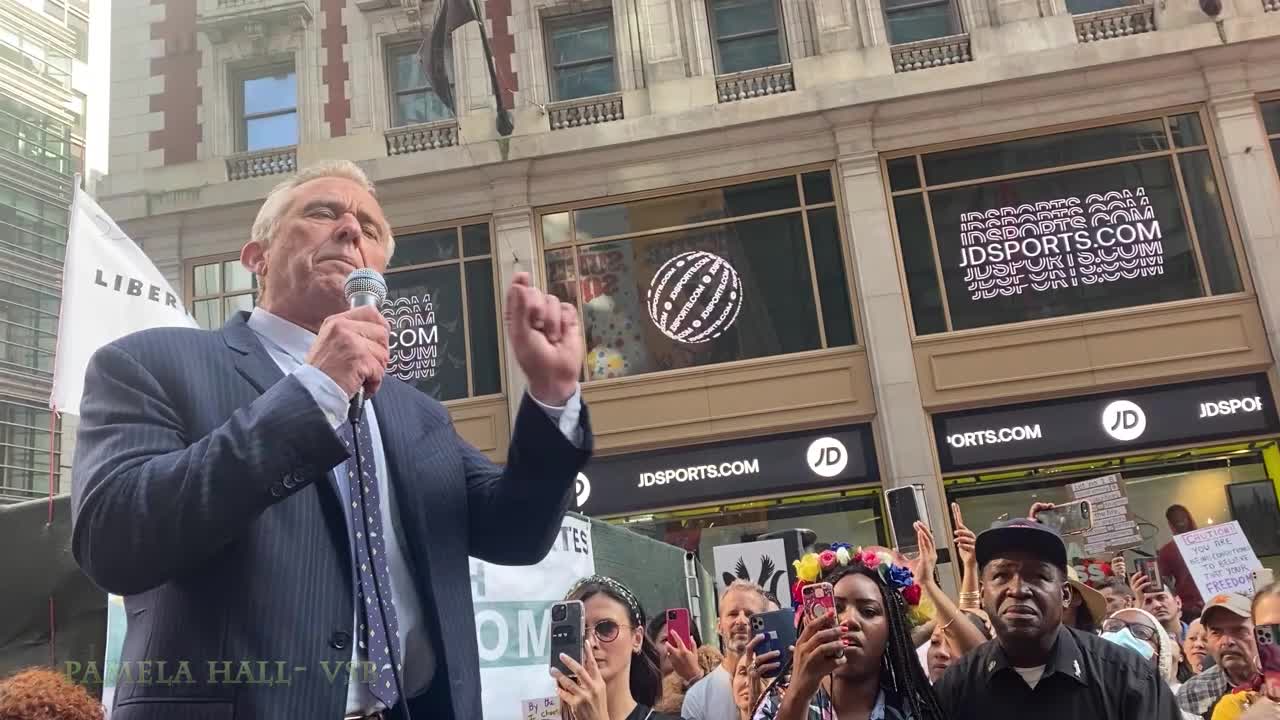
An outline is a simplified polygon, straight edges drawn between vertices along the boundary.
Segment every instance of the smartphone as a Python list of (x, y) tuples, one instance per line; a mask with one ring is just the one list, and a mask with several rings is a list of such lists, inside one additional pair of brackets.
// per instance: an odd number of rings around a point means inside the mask
[(828, 611), (833, 615), (835, 614), (834, 588), (830, 583), (822, 582), (807, 585), (802, 589), (803, 609), (803, 616), (806, 623), (819, 619)]
[(896, 549), (905, 555), (919, 552), (914, 523), (918, 521), (928, 524), (928, 520), (923, 485), (914, 484), (890, 489), (885, 492), (885, 499), (888, 511), (890, 530)]
[(1162, 576), (1157, 558), (1141, 557), (1143, 558), (1135, 558), (1133, 562), (1133, 572), (1136, 574), (1140, 573), (1147, 576), (1151, 581), (1151, 587), (1154, 592), (1158, 592), (1165, 587), (1165, 580)]
[[(750, 621), (753, 635), (764, 635), (765, 639), (756, 648), (756, 656), (778, 650), (780, 654), (778, 661), (780, 668), (785, 669), (790, 663), (791, 647), (795, 645), (797, 637), (793, 611), (786, 609), (753, 615)], [(778, 676), (778, 671), (761, 676), (770, 678)]]
[(1275, 696), (1280, 689), (1280, 624), (1257, 625), (1254, 631), (1261, 668), (1268, 695)]
[(684, 648), (693, 646), (690, 624), (690, 611), (686, 608), (675, 608), (666, 610), (666, 622), (669, 638), (679, 638)]
[(1057, 505), (1037, 512), (1035, 517), (1037, 521), (1053, 529), (1061, 535), (1070, 535), (1082, 533), (1091, 529), (1093, 525), (1091, 502), (1087, 500), (1082, 500)]
[(551, 611), (550, 636), (550, 666), (573, 678), (574, 674), (560, 659), (560, 655), (564, 654), (581, 664), (583, 655), (585, 628), (585, 615), (584, 606), (581, 601), (564, 601), (553, 604)]

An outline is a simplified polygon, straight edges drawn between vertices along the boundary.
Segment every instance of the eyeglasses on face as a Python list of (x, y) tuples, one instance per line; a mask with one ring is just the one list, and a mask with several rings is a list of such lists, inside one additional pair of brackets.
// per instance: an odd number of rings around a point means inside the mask
[(623, 626), (613, 620), (605, 619), (597, 622), (587, 628), (587, 635), (588, 639), (592, 634), (603, 643), (610, 643), (617, 639)]
[(1154, 640), (1156, 631), (1147, 625), (1135, 622), (1130, 622), (1117, 618), (1109, 618), (1104, 621), (1102, 626), (1103, 632), (1118, 632), (1126, 628), (1128, 628), (1133, 636), (1140, 640), (1146, 641), (1150, 641)]

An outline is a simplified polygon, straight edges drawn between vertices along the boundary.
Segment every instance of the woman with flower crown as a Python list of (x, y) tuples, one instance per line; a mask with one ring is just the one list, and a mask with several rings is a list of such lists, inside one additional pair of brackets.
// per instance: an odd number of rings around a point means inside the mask
[(793, 590), (793, 604), (801, 606), (803, 586), (816, 582), (829, 582), (834, 588), (836, 612), (814, 620), (801, 617), (802, 628), (792, 655), (791, 664), (768, 690), (753, 717), (757, 720), (943, 720), (944, 716), (916, 654), (911, 638), (911, 627), (928, 621), (930, 610), (922, 601), (923, 589), (913, 581), (912, 572), (885, 549), (855, 549), (839, 542), (820, 554), (811, 553), (795, 563), (799, 580)]

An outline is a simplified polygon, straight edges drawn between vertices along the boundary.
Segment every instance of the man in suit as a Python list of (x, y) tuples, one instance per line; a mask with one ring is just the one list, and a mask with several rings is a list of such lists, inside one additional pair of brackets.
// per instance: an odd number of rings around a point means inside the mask
[[(240, 257), (262, 286), (259, 307), (231, 319), (221, 330), (153, 329), (126, 337), (97, 351), (88, 368), (73, 476), (74, 554), (87, 575), (106, 590), (125, 596), (128, 624), (113, 717), (117, 720), (338, 720), (342, 718), (476, 719), (481, 716), (476, 635), (470, 592), (468, 554), (499, 564), (535, 564), (557, 539), (577, 473), (590, 457), (591, 436), (577, 381), (584, 350), (576, 309), (532, 287), (523, 273), (509, 287), (504, 318), (515, 359), (529, 381), (503, 469), (458, 438), (446, 410), (437, 401), (384, 373), (388, 360), (388, 326), (374, 307), (348, 309), (344, 279), (358, 267), (384, 271), (395, 241), (367, 178), (353, 163), (332, 162), (306, 170), (271, 191)], [(370, 400), (355, 424), (347, 420), (349, 400), (361, 389)]]

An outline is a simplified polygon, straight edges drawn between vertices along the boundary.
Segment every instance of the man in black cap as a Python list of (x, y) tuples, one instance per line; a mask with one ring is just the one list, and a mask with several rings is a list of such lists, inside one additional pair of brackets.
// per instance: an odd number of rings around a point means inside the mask
[(983, 609), (988, 613), (997, 637), (955, 663), (934, 687), (942, 706), (951, 720), (988, 720), (992, 718), (1032, 717), (1036, 720), (1177, 720), (1181, 717), (1172, 692), (1153, 666), (1134, 651), (1062, 624), (1063, 609), (1069, 602), (1066, 548), (1059, 534), (1028, 518), (999, 523), (977, 537), (975, 555), (981, 571)]

